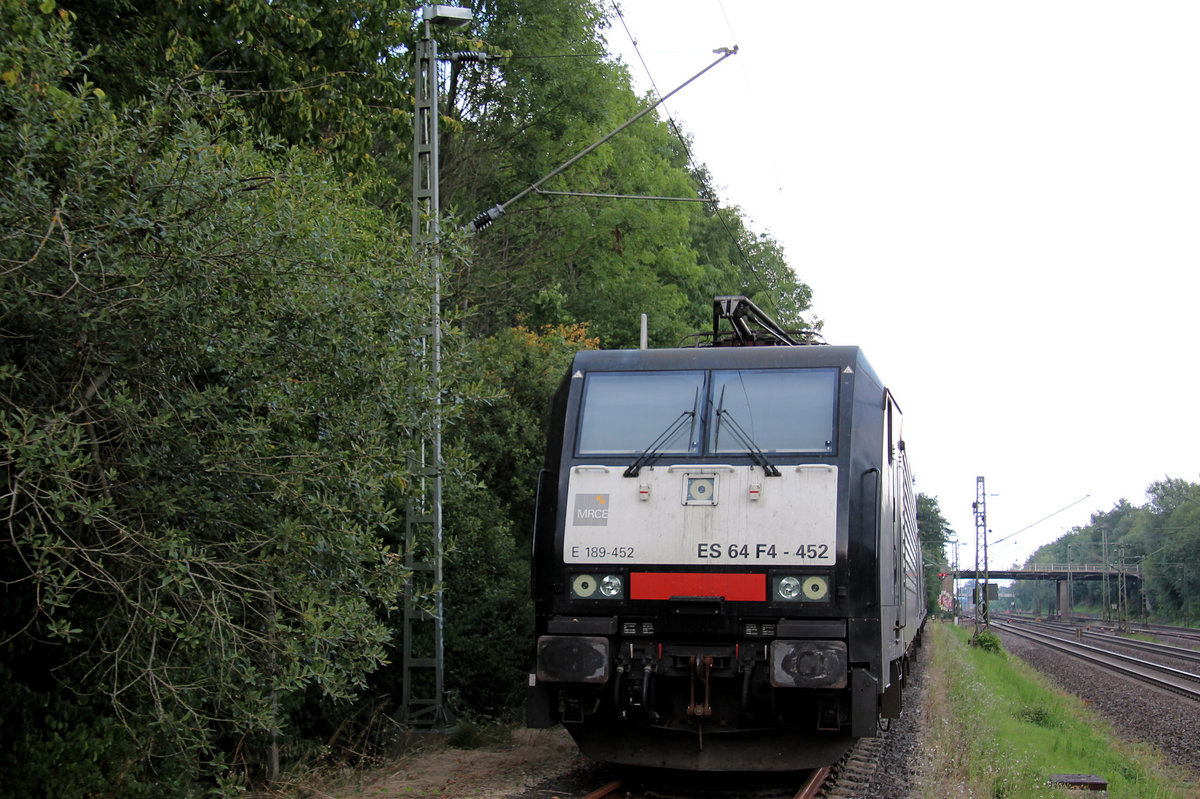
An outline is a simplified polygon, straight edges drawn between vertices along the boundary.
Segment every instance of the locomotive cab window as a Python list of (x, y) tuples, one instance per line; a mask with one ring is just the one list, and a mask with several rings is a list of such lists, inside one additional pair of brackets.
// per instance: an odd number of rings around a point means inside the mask
[(736, 454), (753, 447), (765, 453), (829, 454), (834, 451), (838, 377), (837, 369), (715, 370), (706, 393), (704, 372), (593, 372), (586, 375), (576, 451), (578, 456), (640, 454), (650, 449), (659, 454), (699, 454), (702, 400), (707, 393), (707, 452), (713, 454)]
[(703, 394), (704, 374), (700, 372), (673, 371), (669, 372), (593, 372), (586, 376), (576, 452), (581, 456), (607, 454), (639, 454), (663, 437), (655, 448), (658, 453), (675, 454), (691, 453), (698, 450), (699, 408)]
[(838, 377), (837, 369), (758, 370), (714, 371), (711, 390), (712, 412), (709, 422), (708, 448), (711, 453), (732, 453), (746, 451), (746, 438), (764, 453), (831, 453), (834, 449)]

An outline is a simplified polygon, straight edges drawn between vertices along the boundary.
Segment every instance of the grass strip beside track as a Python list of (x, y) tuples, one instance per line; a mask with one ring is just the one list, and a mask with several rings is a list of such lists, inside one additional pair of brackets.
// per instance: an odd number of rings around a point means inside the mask
[(1017, 657), (968, 645), (971, 630), (931, 621), (925, 637), (929, 648), (926, 702), (926, 736), (918, 795), (932, 799), (951, 796), (1032, 799), (1069, 795), (1046, 784), (1050, 774), (1093, 774), (1108, 780), (1108, 799), (1195, 799), (1200, 793), (1173, 772), (1151, 748), (1122, 741), (1107, 722), (1095, 715), (1081, 700), (1058, 689)]

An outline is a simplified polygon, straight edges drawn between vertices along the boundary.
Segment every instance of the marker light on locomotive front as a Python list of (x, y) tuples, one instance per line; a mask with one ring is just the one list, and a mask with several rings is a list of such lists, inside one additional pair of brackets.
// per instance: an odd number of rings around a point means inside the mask
[(537, 670), (530, 675), (529, 720), (531, 727), (563, 722), (588, 756), (615, 762), (708, 770), (805, 768), (834, 762), (856, 737), (875, 735), (878, 717), (897, 716), (905, 659), (923, 620), (923, 595), (913, 496), (896, 405), (856, 347), (794, 346), (591, 352), (579, 353), (555, 400), (552, 434), (540, 483), (534, 550), (534, 585), (537, 619)]

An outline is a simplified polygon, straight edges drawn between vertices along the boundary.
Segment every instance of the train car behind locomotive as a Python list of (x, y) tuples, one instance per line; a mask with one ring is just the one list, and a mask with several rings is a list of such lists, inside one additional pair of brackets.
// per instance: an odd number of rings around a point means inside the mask
[[(856, 346), (795, 345), (580, 352), (555, 396), (546, 463), (539, 479), (533, 577), (537, 632), (536, 663), (528, 688), (528, 723), (536, 728), (562, 722), (590, 758), (626, 764), (702, 770), (790, 770), (832, 764), (859, 737), (876, 735), (879, 719), (898, 717), (908, 655), (924, 622), (924, 593), (915, 504), (898, 406)], [(716, 308), (738, 326), (760, 312), (742, 298), (719, 298)]]

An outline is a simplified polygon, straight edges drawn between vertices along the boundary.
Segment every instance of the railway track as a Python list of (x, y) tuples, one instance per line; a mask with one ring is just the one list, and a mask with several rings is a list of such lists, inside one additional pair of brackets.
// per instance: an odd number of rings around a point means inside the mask
[(610, 765), (580, 776), (568, 786), (559, 781), (533, 788), (513, 799), (819, 799), (877, 799), (883, 796), (902, 799), (911, 795), (915, 759), (919, 755), (922, 726), (920, 709), (923, 705), (925, 652), (922, 648), (914, 661), (906, 702), (910, 703), (904, 715), (890, 724), (877, 738), (861, 738), (842, 759), (827, 768), (789, 774), (706, 772), (675, 772), (650, 769), (625, 770)]
[[(1162, 665), (1143, 659), (1041, 632), (1032, 630), (1025, 626), (993, 621), (992, 626), (1008, 634), (1015, 635), (1133, 678), (1145, 683), (1200, 701), (1200, 675), (1195, 672)], [(1121, 639), (1120, 645), (1125, 646), (1129, 644), (1128, 639)]]
[(1200, 641), (1200, 630), (1165, 625), (1143, 624), (1133, 625), (1132, 630), (1136, 632), (1142, 632), (1154, 635), (1160, 635), (1167, 636), (1194, 641)]
[[(1166, 658), (1181, 662), (1200, 664), (1200, 650), (1168, 644), (1156, 641), (1144, 641), (1114, 632), (1115, 628), (1104, 626), (1097, 627), (1058, 622), (1046, 621), (1023, 618), (1019, 620), (1022, 625), (1036, 624), (1038, 630), (1053, 630), (1065, 636), (1074, 636), (1079, 640), (1086, 639), (1105, 645), (1140, 651), (1157, 657)], [(1163, 627), (1156, 631), (1135, 628), (1135, 631), (1144, 633), (1148, 632), (1167, 635), (1164, 630), (1173, 630), (1171, 637), (1181, 637), (1182, 628), (1167, 628)], [(1008, 623), (1011, 619), (1003, 619), (1000, 623)]]
[(1084, 630), (1081, 635), (1086, 639), (1103, 643), (1107, 645), (1118, 646), (1148, 653), (1153, 655), (1196, 664), (1200, 667), (1200, 650), (1186, 648), (1155, 642), (1144, 641), (1115, 634), (1088, 630)]
[[(1075, 616), (1067, 620), (1049, 618), (1037, 615), (1018, 612), (1006, 612), (992, 617), (994, 621), (1006, 621), (1035, 622), (1041, 625), (1066, 629), (1075, 629), (1082, 625), (1110, 630), (1118, 629), (1113, 621), (1091, 616)], [(1200, 629), (1158, 624), (1134, 622), (1129, 625), (1129, 632), (1200, 642)]]
[[(588, 793), (580, 795), (580, 799), (819, 799), (856, 799), (867, 796), (872, 781), (880, 767), (880, 756), (884, 747), (884, 738), (861, 739), (848, 754), (837, 763), (831, 766), (785, 776), (777, 776), (767, 781), (744, 775), (736, 777), (726, 774), (713, 774), (703, 785), (693, 784), (684, 787), (677, 783), (680, 778), (659, 774), (638, 776), (609, 781)], [(689, 784), (696, 779), (696, 775), (687, 775)]]

